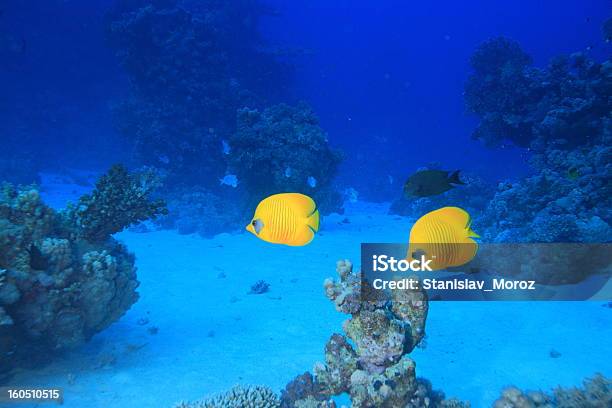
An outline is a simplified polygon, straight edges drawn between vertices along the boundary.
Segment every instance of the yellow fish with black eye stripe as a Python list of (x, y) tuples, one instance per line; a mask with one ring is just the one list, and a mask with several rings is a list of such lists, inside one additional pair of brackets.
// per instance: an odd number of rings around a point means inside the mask
[(415, 222), (410, 232), (407, 260), (411, 261), (423, 255), (432, 260), (430, 266), (433, 270), (437, 270), (464, 265), (473, 259), (478, 249), (478, 243), (472, 238), (480, 238), (471, 228), (471, 217), (466, 211), (458, 207), (444, 207), (426, 214)]
[(319, 228), (319, 212), (313, 199), (305, 195), (297, 193), (282, 193), (267, 197), (258, 204), (251, 222), (246, 226), (246, 230), (267, 242), (292, 246), (304, 246), (311, 242)]

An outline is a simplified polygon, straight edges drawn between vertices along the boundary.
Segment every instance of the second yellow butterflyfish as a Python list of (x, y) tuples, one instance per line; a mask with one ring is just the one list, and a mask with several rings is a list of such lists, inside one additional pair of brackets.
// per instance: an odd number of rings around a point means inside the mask
[(313, 199), (308, 196), (298, 193), (283, 193), (270, 196), (260, 202), (250, 223), (246, 226), (246, 230), (267, 242), (292, 246), (302, 246), (311, 242), (319, 228), (319, 212)]
[(422, 254), (428, 259), (432, 259), (430, 266), (433, 270), (437, 270), (464, 265), (472, 260), (476, 254), (478, 247), (477, 242), (472, 239), (480, 237), (471, 229), (471, 217), (466, 211), (458, 207), (444, 207), (427, 213), (417, 220), (410, 231), (409, 244), (407, 260), (418, 259)]

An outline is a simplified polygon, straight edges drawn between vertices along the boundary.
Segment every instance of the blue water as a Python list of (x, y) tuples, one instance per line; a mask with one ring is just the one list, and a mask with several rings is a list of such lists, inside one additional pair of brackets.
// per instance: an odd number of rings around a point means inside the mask
[[(554, 56), (583, 52), (596, 63), (610, 58), (611, 44), (602, 39), (601, 25), (611, 15), (608, 1), (423, 2), (387, 1), (236, 1), (226, 8), (213, 1), (96, 1), (33, 0), (0, 2), (0, 182), (37, 185), (45, 202), (58, 211), (94, 190), (96, 179), (117, 162), (135, 171), (152, 165), (166, 183), (155, 194), (169, 202), (168, 222), (149, 221), (112, 235), (135, 255), (140, 297), (116, 322), (75, 347), (55, 353), (43, 364), (19, 364), (5, 377), (0, 364), (0, 386), (63, 387), (66, 407), (166, 407), (223, 392), (236, 384), (261, 384), (279, 392), (294, 378), (325, 358), (325, 344), (349, 316), (338, 313), (323, 293), (323, 280), (336, 277), (335, 262), (350, 258), (358, 266), (361, 242), (407, 242), (413, 222), (431, 208), (447, 205), (466, 206), (482, 236), (497, 240), (554, 236), (553, 241), (611, 242), (608, 185), (596, 183), (609, 172), (609, 140), (599, 126), (593, 138), (581, 137), (588, 125), (568, 133), (579, 140), (577, 146), (563, 147), (562, 163), (530, 164), (531, 157), (553, 151), (502, 137), (494, 148), (470, 136), (483, 117), (467, 112), (465, 83), (473, 72), (469, 59), (482, 42), (501, 35), (515, 40), (533, 61), (531, 66), (544, 69)], [(430, 302), (425, 344), (410, 353), (419, 376), (429, 379), (435, 388), (478, 407), (490, 407), (506, 386), (548, 391), (558, 386), (573, 387), (597, 373), (612, 377), (612, 309), (602, 301), (574, 302)], [(259, 200), (285, 184), (321, 200), (321, 229), (310, 244), (299, 248), (270, 244), (243, 230)], [(253, 127), (240, 121), (240, 108), (257, 109), (261, 113), (281, 102), (293, 105), (305, 100), (318, 120), (317, 129), (299, 122), (304, 110), (288, 120), (297, 138), (322, 134), (312, 151), (285, 141), (265, 151), (271, 169), (258, 173), (265, 163), (246, 168), (252, 154), (284, 130), (265, 113)], [(423, 167), (461, 170), (469, 184), (425, 201), (413, 200), (397, 211), (406, 177)], [(149, 21), (172, 46), (156, 48), (148, 43), (155, 36), (120, 11), (147, 5), (164, 10)], [(551, 170), (558, 190), (537, 190), (524, 179)], [(224, 11), (208, 15), (212, 33), (195, 23), (210, 6)], [(259, 295), (247, 294), (257, 280), (268, 282), (271, 291)], [(255, 134), (259, 138), (239, 160), (240, 142)], [(183, 8), (194, 20), (164, 20)], [(238, 173), (237, 187), (218, 182), (224, 175)], [(331, 148), (342, 153), (336, 169), (326, 155)], [(267, 12), (260, 16), (249, 7), (263, 3)], [(592, 108), (598, 121), (611, 111)], [(557, 216), (573, 216), (567, 230)], [(4, 258), (0, 252), (0, 269), (14, 269)], [(212, 37), (212, 47), (190, 41)], [(313, 186), (305, 177), (322, 170)], [(351, 404), (345, 395), (336, 397), (339, 404)], [(571, 185), (575, 177), (588, 183)], [(111, 31), (123, 23), (129, 29)], [(273, 129), (261, 136), (257, 129)], [(304, 179), (294, 183), (292, 173)]]

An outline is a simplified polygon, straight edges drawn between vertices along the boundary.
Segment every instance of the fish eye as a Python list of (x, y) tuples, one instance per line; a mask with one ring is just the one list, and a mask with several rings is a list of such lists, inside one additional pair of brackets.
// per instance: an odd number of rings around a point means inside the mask
[(256, 220), (253, 220), (251, 223), (252, 226), (256, 226), (257, 222)]

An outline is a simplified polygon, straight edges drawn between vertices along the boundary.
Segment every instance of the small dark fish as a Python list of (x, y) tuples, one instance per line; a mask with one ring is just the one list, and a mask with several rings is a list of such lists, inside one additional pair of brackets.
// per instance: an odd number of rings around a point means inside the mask
[(30, 267), (34, 270), (45, 270), (50, 266), (47, 259), (36, 245), (32, 244), (29, 249), (28, 252), (30, 256), (30, 263), (29, 261)]
[(579, 170), (577, 168), (573, 167), (567, 170), (567, 177), (568, 179), (573, 181), (577, 180), (580, 176), (581, 175)]
[(438, 170), (423, 170), (415, 173), (408, 178), (404, 186), (404, 193), (409, 197), (427, 197), (441, 194), (455, 187), (455, 185), (464, 185), (466, 184), (459, 179), (459, 170), (449, 173), (448, 171)]

